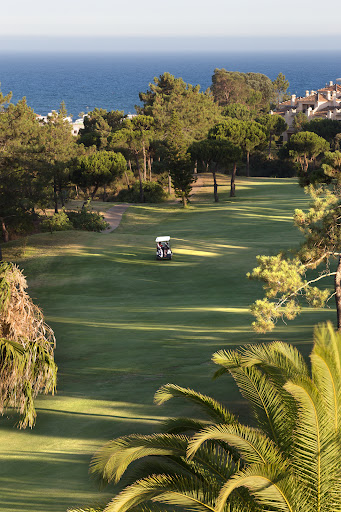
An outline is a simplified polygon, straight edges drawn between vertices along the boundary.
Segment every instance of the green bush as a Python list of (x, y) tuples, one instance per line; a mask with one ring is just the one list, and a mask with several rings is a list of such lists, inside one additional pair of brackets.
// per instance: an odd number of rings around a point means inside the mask
[(104, 220), (103, 216), (96, 212), (92, 211), (85, 207), (83, 207), (81, 211), (69, 211), (68, 214), (69, 219), (75, 229), (91, 231), (99, 232), (104, 230), (108, 228), (109, 224)]
[(41, 224), (41, 229), (44, 231), (59, 231), (70, 230), (74, 228), (67, 214), (63, 208), (59, 213), (55, 213), (52, 217), (49, 217), (43, 220)]
[[(167, 197), (167, 194), (159, 183), (155, 182), (143, 182), (144, 198), (144, 202), (149, 203), (156, 203), (164, 201)], [(125, 189), (121, 190), (117, 196), (117, 200), (127, 202), (140, 202), (140, 187), (139, 182), (135, 182), (129, 190)]]
[[(9, 217), (5, 219), (5, 223), (9, 238), (11, 240), (15, 239), (24, 235), (31, 234), (40, 230), (40, 225), (39, 216), (30, 212), (17, 210), (14, 215)], [(2, 240), (2, 235), (0, 232), (0, 240)]]
[(250, 159), (250, 172), (251, 176), (260, 177), (274, 177), (281, 178), (292, 177), (297, 175), (297, 166), (293, 162), (289, 160), (276, 157), (270, 160), (267, 157), (267, 156), (260, 152), (255, 152)]

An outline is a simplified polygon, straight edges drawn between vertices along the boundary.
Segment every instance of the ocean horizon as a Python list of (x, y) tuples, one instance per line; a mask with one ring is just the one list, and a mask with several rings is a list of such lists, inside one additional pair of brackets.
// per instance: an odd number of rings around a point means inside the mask
[(215, 67), (233, 71), (265, 73), (272, 81), (281, 71), (290, 82), (289, 90), (291, 94), (304, 95), (306, 89), (315, 90), (322, 87), (329, 81), (334, 81), (341, 76), (341, 51), (328, 52), (277, 52), (236, 52), (140, 53), (24, 53), (17, 52), (0, 53), (0, 74), (1, 90), (5, 94), (12, 90), (14, 103), (25, 96), (28, 104), (38, 114), (45, 115), (55, 109), (64, 101), (69, 114), (77, 119), (79, 113), (90, 111), (96, 107), (108, 110), (123, 110), (125, 114), (135, 113), (135, 105), (139, 105), (139, 92), (145, 92), (155, 77), (168, 72), (193, 85), (200, 85), (202, 91), (210, 87)]

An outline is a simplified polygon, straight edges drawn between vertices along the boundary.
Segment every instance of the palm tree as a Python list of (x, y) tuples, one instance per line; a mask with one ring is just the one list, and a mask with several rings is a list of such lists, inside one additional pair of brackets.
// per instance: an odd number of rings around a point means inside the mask
[[(100, 478), (102, 483), (112, 482), (117, 484), (123, 477), (128, 484), (103, 510), (109, 511), (118, 510), (128, 510), (132, 508), (145, 509), (144, 503), (148, 502), (147, 510), (168, 510), (169, 499), (180, 508), (212, 512), (221, 487), (240, 467), (239, 455), (223, 443), (209, 443), (198, 450), (193, 460), (189, 460), (186, 454), (191, 435), (195, 432), (215, 423), (232, 424), (238, 423), (237, 418), (212, 398), (188, 388), (167, 384), (159, 389), (155, 396), (155, 403), (160, 405), (173, 398), (183, 398), (198, 406), (204, 416), (202, 420), (187, 418), (173, 418), (163, 422), (163, 432), (150, 435), (132, 435), (124, 436), (109, 442), (93, 456), (89, 473)], [(242, 489), (234, 495), (232, 502), (234, 506), (233, 510), (239, 512), (260, 512), (260, 508), (251, 503), (247, 492)], [(72, 509), (68, 512), (94, 512), (91, 508)]]
[(0, 267), (0, 414), (9, 408), (14, 408), (22, 415), (19, 424), (21, 428), (31, 427), (35, 424), (36, 413), (34, 405), (34, 398), (40, 393), (55, 392), (57, 367), (53, 357), (55, 342), (54, 334), (51, 328), (45, 324), (41, 310), (34, 304), (25, 290), (27, 286), (26, 280), (21, 271), (11, 263), (1, 262)]
[(107, 444), (94, 457), (91, 464), (91, 472), (107, 482), (118, 482), (124, 475), (128, 483), (105, 508), (105, 512), (124, 512), (130, 510), (167, 510), (171, 507), (194, 511), (239, 512), (263, 511), (270, 512), (341, 512), (340, 461), (341, 375), (341, 334), (334, 331), (330, 323), (315, 328), (310, 370), (297, 348), (281, 342), (247, 346), (237, 350), (220, 351), (213, 355), (213, 361), (221, 367), (216, 376), (228, 373), (234, 378), (244, 398), (249, 401), (252, 409), (254, 426), (244, 426), (220, 404), (211, 398), (191, 390), (168, 384), (156, 393), (155, 402), (160, 404), (174, 397), (183, 397), (199, 405), (208, 415), (209, 420), (174, 419), (166, 423), (166, 433), (143, 436), (135, 435), (122, 437)]

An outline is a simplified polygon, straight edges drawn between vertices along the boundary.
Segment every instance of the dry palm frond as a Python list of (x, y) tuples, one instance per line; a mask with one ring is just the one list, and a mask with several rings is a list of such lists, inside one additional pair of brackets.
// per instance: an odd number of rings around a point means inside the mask
[(33, 400), (41, 392), (46, 393), (55, 391), (57, 367), (54, 362), (55, 337), (53, 331), (44, 321), (43, 315), (39, 307), (34, 304), (26, 291), (27, 285), (26, 280), (19, 268), (12, 264), (2, 262), (0, 266), (0, 413), (9, 408), (14, 408), (19, 411), (22, 416), (19, 426), (23, 428), (34, 425), (36, 415)]

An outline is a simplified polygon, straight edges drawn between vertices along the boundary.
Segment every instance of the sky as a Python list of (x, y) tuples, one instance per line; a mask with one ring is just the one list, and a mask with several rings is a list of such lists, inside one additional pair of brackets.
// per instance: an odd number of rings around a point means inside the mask
[(67, 47), (81, 48), (85, 41), (93, 41), (100, 48), (117, 47), (118, 40), (136, 47), (147, 45), (160, 41), (162, 48), (166, 45), (181, 49), (184, 42), (200, 49), (207, 45), (220, 46), (224, 40), (230, 43), (234, 40), (235, 47), (246, 45), (251, 47), (269, 45), (269, 41), (284, 45), (300, 42), (306, 46), (317, 45), (318, 40), (326, 48), (341, 49), (341, 33), (339, 16), (335, 10), (335, 2), (327, 8), (318, 0), (287, 0), (283, 2), (275, 2), (271, 0), (98, 0), (60, 0), (56, 1), (36, 0), (12, 0), (1, 8), (1, 49), (15, 49), (20, 46), (29, 48), (40, 45), (40, 50)]

